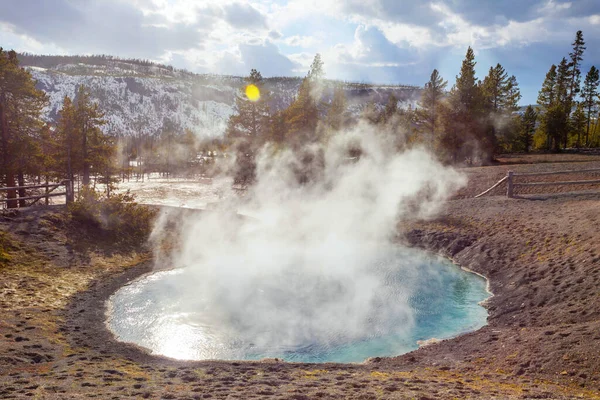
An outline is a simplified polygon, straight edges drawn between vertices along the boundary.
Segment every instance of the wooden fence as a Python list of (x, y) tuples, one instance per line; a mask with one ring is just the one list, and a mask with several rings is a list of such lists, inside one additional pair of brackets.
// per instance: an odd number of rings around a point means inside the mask
[[(7, 208), (17, 208), (17, 206), (30, 206), (36, 203), (40, 200), (45, 199), (47, 204), (50, 197), (65, 196), (66, 203), (71, 203), (74, 199), (74, 191), (73, 182), (69, 180), (65, 180), (59, 183), (54, 183), (35, 185), (12, 187), (4, 187), (0, 188), (0, 193), (4, 192), (8, 193), (6, 197), (0, 199), (0, 204), (5, 203)], [(38, 195), (31, 195), (19, 196), (19, 194), (31, 189), (45, 189), (45, 193)], [(57, 188), (64, 186), (65, 190), (64, 192), (54, 192)], [(32, 200), (34, 201), (29, 204), (24, 205), (24, 201)], [(8, 196), (12, 192), (13, 196)]]
[(543, 176), (567, 174), (590, 173), (600, 173), (600, 168), (595, 169), (575, 170), (536, 173), (515, 173), (512, 171), (508, 171), (507, 175), (490, 188), (475, 197), (478, 198), (490, 192), (505, 181), (507, 182), (507, 198), (514, 198), (514, 189), (517, 187), (527, 187), (570, 185), (577, 185), (600, 184), (600, 179), (594, 180), (563, 181), (553, 182), (540, 182), (518, 183), (514, 182), (516, 177), (524, 177)]

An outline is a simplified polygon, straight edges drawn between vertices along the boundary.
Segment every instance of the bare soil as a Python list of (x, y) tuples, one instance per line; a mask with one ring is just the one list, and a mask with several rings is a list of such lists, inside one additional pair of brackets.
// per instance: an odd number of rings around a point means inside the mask
[[(435, 220), (398, 223), (398, 241), (446, 255), (465, 267), (487, 276), (494, 296), (487, 301), (488, 325), (478, 331), (433, 344), (399, 357), (371, 359), (361, 364), (299, 364), (270, 360), (258, 362), (185, 362), (154, 356), (135, 346), (116, 342), (105, 326), (105, 300), (122, 285), (152, 268), (150, 251), (123, 247), (103, 239), (98, 232), (70, 221), (61, 206), (32, 208), (0, 218), (0, 398), (76, 399), (80, 398), (225, 399), (335, 399), (551, 398), (555, 399), (600, 398), (600, 186), (569, 187), (570, 194), (546, 186), (517, 193), (522, 197), (508, 200), (500, 190), (484, 198), (472, 199), (505, 175), (508, 169), (524, 172), (600, 168), (600, 158), (594, 155), (505, 156), (497, 166), (465, 169), (470, 179), (468, 187), (451, 200)], [(552, 175), (544, 179), (566, 180), (591, 179), (588, 173), (570, 176)]]

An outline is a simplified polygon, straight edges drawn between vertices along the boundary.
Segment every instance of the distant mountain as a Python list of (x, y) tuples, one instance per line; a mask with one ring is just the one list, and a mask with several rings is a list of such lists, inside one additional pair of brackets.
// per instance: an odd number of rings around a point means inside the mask
[[(153, 134), (161, 132), (166, 125), (179, 132), (189, 129), (199, 136), (213, 137), (222, 135), (229, 117), (234, 111), (234, 101), (240, 87), (244, 85), (243, 77), (191, 73), (168, 66), (141, 60), (125, 60), (107, 56), (36, 56), (28, 54), (20, 54), (21, 65), (27, 68), (37, 82), (37, 87), (48, 94), (50, 101), (46, 114), (48, 120), (55, 121), (65, 96), (73, 97), (79, 84), (87, 86), (105, 114), (106, 125), (102, 128), (108, 133), (131, 135), (138, 132)], [(419, 98), (421, 89), (415, 86), (395, 85), (376, 85), (356, 83), (325, 81), (324, 100), (330, 102), (335, 84), (342, 84), (347, 96), (350, 111), (356, 115), (369, 102), (374, 102), (377, 107), (384, 107), (392, 93), (404, 104), (414, 104)], [(286, 107), (293, 101), (302, 78), (294, 77), (265, 78), (265, 86), (271, 93), (271, 107), (277, 111)]]

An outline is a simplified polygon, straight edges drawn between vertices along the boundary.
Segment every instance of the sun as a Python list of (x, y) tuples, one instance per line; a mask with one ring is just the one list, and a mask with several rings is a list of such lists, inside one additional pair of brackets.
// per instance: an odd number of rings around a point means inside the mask
[(259, 88), (255, 85), (251, 84), (246, 87), (245, 91), (247, 98), (251, 101), (258, 101), (260, 98), (260, 92)]

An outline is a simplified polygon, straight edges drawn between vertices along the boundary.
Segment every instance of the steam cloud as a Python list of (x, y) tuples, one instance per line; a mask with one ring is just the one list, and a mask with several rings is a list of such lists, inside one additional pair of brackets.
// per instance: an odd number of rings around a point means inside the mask
[[(257, 159), (257, 182), (242, 199), (232, 200), (224, 206), (224, 210), (244, 209), (251, 217), (240, 218), (235, 212), (218, 211), (204, 212), (198, 217), (181, 223), (183, 244), (171, 261), (181, 272), (171, 277), (173, 290), (162, 294), (164, 298), (176, 296), (181, 311), (194, 313), (197, 325), (211, 325), (210, 321), (222, 322), (205, 332), (208, 337), (227, 337), (218, 345), (229, 349), (224, 358), (240, 357), (231, 348), (245, 348), (246, 353), (267, 348), (277, 352), (301, 349), (316, 342), (325, 347), (412, 327), (413, 317), (408, 301), (414, 288), (411, 279), (416, 272), (412, 261), (417, 255), (392, 243), (398, 223), (407, 218), (428, 218), (435, 214), (446, 199), (465, 183), (465, 178), (455, 170), (442, 166), (424, 149), (417, 148), (398, 153), (390, 136), (370, 133), (364, 124), (355, 129), (332, 137), (324, 147), (308, 149), (314, 152), (323, 151), (324, 165), (309, 183), (299, 184), (296, 172), (301, 162), (293, 151), (264, 148)], [(389, 266), (392, 259), (400, 260), (402, 278), (391, 287)], [(164, 233), (163, 224), (158, 223), (152, 238), (159, 239)], [(349, 148), (361, 148), (361, 156), (352, 158), (348, 156)], [(223, 357), (217, 348), (212, 354)]]

